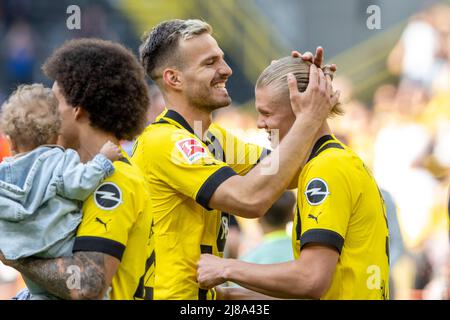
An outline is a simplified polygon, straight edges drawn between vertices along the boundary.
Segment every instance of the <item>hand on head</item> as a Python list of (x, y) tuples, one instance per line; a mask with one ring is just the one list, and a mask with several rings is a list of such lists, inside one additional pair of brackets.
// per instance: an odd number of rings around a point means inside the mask
[(327, 70), (331, 78), (333, 78), (333, 74), (337, 69), (335, 64), (327, 65), (322, 66), (324, 58), (324, 52), (323, 48), (319, 46), (316, 50), (315, 56), (314, 57), (310, 51), (306, 52), (302, 54), (298, 51), (295, 50), (291, 52), (291, 56), (295, 58), (302, 58), (302, 60), (307, 61), (308, 61), (315, 64), (318, 68), (321, 68), (327, 75)]
[(328, 116), (332, 108), (338, 103), (340, 92), (333, 93), (331, 82), (331, 78), (329, 75), (325, 75), (323, 71), (314, 64), (311, 64), (310, 69), (309, 82), (305, 92), (299, 92), (296, 79), (293, 74), (289, 73), (287, 78), (290, 96), (291, 106), (293, 111), (296, 116), (302, 114), (310, 118), (323, 122)]
[[(315, 56), (313, 56), (311, 52), (308, 51), (302, 54), (299, 51), (295, 50), (291, 51), (291, 57), (296, 58), (302, 58), (303, 61), (308, 61), (315, 64), (317, 67), (322, 69), (325, 73), (325, 74), (330, 76), (332, 81), (333, 80), (334, 72), (336, 72), (337, 68), (335, 64), (327, 65), (322, 66), (324, 57), (324, 52), (323, 48), (319, 46), (316, 50)], [(279, 60), (273, 60), (272, 59), (271, 64), (275, 63), (275, 62)]]

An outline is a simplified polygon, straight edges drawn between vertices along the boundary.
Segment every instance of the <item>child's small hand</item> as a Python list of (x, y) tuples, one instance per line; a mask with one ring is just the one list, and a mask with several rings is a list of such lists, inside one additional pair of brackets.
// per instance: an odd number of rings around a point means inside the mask
[(123, 157), (123, 156), (119, 147), (110, 141), (109, 141), (103, 145), (100, 151), (101, 155), (102, 154), (110, 160), (113, 161), (115, 161)]

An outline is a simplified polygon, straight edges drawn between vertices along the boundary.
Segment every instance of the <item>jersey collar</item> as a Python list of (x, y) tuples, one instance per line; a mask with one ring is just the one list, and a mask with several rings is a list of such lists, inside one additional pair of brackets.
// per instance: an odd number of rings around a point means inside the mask
[[(195, 133), (191, 126), (188, 123), (181, 114), (180, 114), (174, 110), (170, 109), (167, 109), (160, 117), (158, 122), (167, 122), (166, 118), (171, 120), (191, 133), (195, 135)], [(213, 141), (215, 140), (215, 138), (213, 134), (208, 129), (206, 132), (206, 137), (211, 141), (200, 139), (208, 145)]]
[(193, 129), (183, 117), (183, 116), (174, 110), (170, 109), (163, 115), (163, 117), (161, 118), (170, 119), (177, 123), (181, 126), (188, 131), (193, 134), (195, 134)]
[[(329, 148), (334, 148), (345, 149), (333, 135), (324, 135), (316, 141), (315, 145), (313, 147), (310, 155), (307, 162), (308, 162), (317, 156), (323, 151)], [(334, 141), (332, 143), (326, 144), (326, 143), (330, 141)]]

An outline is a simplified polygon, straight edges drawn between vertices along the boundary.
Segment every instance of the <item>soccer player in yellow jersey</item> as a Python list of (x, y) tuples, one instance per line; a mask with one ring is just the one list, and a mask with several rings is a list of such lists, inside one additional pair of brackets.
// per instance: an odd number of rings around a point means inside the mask
[(141, 60), (148, 74), (160, 88), (168, 107), (158, 118), (156, 122), (148, 126), (135, 144), (132, 161), (141, 168), (150, 187), (154, 216), (155, 255), (156, 259), (154, 299), (215, 299), (215, 290), (201, 290), (196, 280), (196, 265), (202, 252), (222, 256), (228, 229), (228, 213), (249, 217), (258, 217), (268, 209), (292, 181), (312, 144), (316, 132), (337, 100), (337, 96), (331, 97), (331, 83), (327, 81), (322, 71), (313, 66), (311, 70), (317, 82), (321, 79), (322, 86), (308, 92), (292, 111), (297, 118), (283, 142), (268, 156), (262, 159), (266, 152), (261, 148), (246, 144), (211, 122), (211, 111), (229, 105), (231, 101), (226, 88), (226, 81), (232, 72), (224, 59), (224, 54), (211, 34), (211, 26), (201, 20), (169, 20), (157, 25), (146, 37), (140, 49)]
[[(298, 196), (292, 237), (295, 260), (291, 262), (268, 265), (251, 264), (231, 259), (222, 259), (209, 255), (202, 255), (198, 271), (198, 280), (201, 287), (211, 288), (225, 281), (233, 281), (246, 288), (267, 295), (280, 298), (349, 299), (389, 299), (389, 269), (388, 230), (384, 204), (375, 180), (357, 155), (333, 136), (328, 125), (324, 122), (315, 136), (315, 143), (304, 163), (298, 182)], [(256, 107), (259, 114), (258, 126), (270, 132), (279, 128), (281, 144), (295, 120), (290, 104), (295, 104), (297, 99), (303, 95), (308, 83), (313, 81), (313, 74), (308, 72), (310, 64), (297, 58), (287, 57), (276, 62), (265, 69), (259, 78), (256, 87)], [(253, 293), (240, 289), (231, 288), (222, 290), (223, 298), (243, 297), (258, 297)], [(341, 114), (339, 107), (332, 109), (331, 114)], [(290, 78), (288, 87), (285, 79)]]
[[(104, 297), (112, 299), (151, 299), (153, 292), (153, 279), (154, 257), (151, 230), (152, 221), (151, 202), (147, 186), (140, 170), (131, 164), (123, 150), (123, 158), (114, 162), (115, 172), (99, 186), (93, 194), (84, 202), (82, 223), (79, 227), (73, 250), (73, 256), (54, 259), (39, 259), (29, 258), (13, 262), (11, 265), (56, 296), (65, 299), (100, 299)], [(58, 100), (62, 120), (61, 141), (63, 145), (77, 150), (82, 161), (88, 161), (106, 141), (110, 140), (118, 145), (121, 139), (132, 139), (145, 128), (145, 116), (149, 102), (144, 71), (132, 53), (119, 44), (95, 39), (80, 39), (68, 42), (54, 52), (43, 67), (44, 72), (54, 81), (53, 90)]]

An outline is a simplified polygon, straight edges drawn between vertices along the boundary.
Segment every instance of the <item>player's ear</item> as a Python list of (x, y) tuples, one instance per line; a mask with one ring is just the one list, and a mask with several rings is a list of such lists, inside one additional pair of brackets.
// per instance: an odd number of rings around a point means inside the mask
[(163, 79), (165, 86), (167, 86), (175, 90), (180, 90), (182, 86), (182, 77), (180, 71), (172, 68), (168, 68), (163, 71)]
[(75, 120), (79, 121), (85, 117), (87, 117), (87, 114), (84, 108), (78, 106), (78, 107), (73, 108), (73, 113)]

